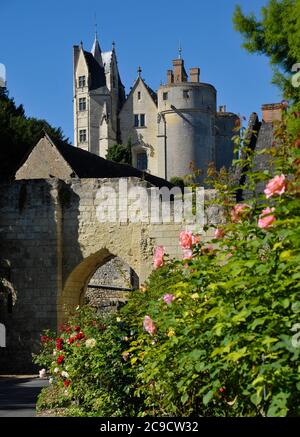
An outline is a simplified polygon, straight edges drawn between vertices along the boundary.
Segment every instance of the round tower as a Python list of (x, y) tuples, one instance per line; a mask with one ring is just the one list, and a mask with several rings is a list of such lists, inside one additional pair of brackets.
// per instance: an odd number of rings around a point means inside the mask
[(200, 68), (190, 68), (190, 81), (188, 79), (183, 60), (181, 56), (173, 62), (173, 70), (168, 70), (168, 83), (160, 87), (158, 91), (158, 138), (161, 161), (160, 174), (164, 174), (169, 181), (172, 177), (182, 177), (191, 173), (191, 164), (198, 169), (205, 175), (209, 163), (215, 160), (215, 128), (216, 106), (216, 89), (211, 85), (200, 82)]

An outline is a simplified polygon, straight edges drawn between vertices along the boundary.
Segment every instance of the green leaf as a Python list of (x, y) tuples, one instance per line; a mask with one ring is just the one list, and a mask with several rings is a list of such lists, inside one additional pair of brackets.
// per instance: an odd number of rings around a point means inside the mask
[(247, 355), (247, 347), (245, 347), (235, 352), (230, 353), (226, 358), (226, 360), (235, 362), (239, 360), (243, 357)]
[(208, 403), (212, 400), (214, 393), (214, 391), (212, 390), (208, 392), (203, 398), (203, 403), (205, 406), (209, 404)]
[(181, 396), (181, 400), (182, 404), (184, 404), (188, 401), (189, 397), (187, 393), (185, 393)]
[(273, 397), (269, 408), (267, 414), (268, 417), (286, 417), (286, 416), (288, 412), (287, 402), (291, 394), (287, 393), (281, 392), (280, 393)]

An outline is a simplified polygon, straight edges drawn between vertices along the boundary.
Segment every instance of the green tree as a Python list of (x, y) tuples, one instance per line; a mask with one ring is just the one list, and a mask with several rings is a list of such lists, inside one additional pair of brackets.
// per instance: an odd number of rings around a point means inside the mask
[(128, 164), (132, 165), (132, 144), (131, 139), (129, 139), (127, 145), (120, 144), (116, 144), (108, 147), (106, 158), (107, 159), (115, 162)]
[(236, 7), (235, 13), (233, 18), (235, 29), (243, 35), (244, 39), (243, 47), (251, 53), (256, 53), (265, 55), (270, 59), (270, 63), (274, 71), (273, 82), (281, 88), (284, 94), (284, 97), (290, 99), (295, 103), (299, 102), (300, 98), (300, 87), (294, 87), (292, 84), (292, 75), (296, 73), (292, 71), (294, 65), (300, 62), (300, 2), (297, 0), (269, 0), (267, 6), (263, 7), (261, 11), (261, 16), (258, 20), (253, 13), (247, 16), (243, 12), (240, 6)]
[(13, 178), (15, 172), (28, 152), (40, 139), (44, 132), (48, 133), (54, 141), (68, 141), (65, 138), (61, 128), (53, 128), (47, 121), (25, 116), (25, 111), (23, 105), (16, 106), (14, 99), (10, 98), (7, 91), (2, 88), (0, 92), (0, 179), (8, 179)]

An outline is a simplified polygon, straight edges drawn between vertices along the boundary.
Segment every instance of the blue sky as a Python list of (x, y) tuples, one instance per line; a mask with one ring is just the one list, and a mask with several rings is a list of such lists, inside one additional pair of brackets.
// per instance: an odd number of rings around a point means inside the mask
[(1, 21), (0, 32), (0, 63), (5, 64), (7, 71), (7, 85), (11, 96), (15, 98), (17, 104), (24, 103), (27, 115), (45, 119), (55, 126), (61, 126), (66, 136), (73, 140), (72, 87), (72, 46), (83, 40), (84, 48), (90, 51), (94, 36), (95, 12), (97, 17), (100, 44), (103, 51), (110, 50), (112, 41), (115, 40), (121, 78), (128, 92), (137, 76), (137, 68), (140, 63), (143, 70), (142, 76), (155, 91), (166, 78), (166, 70), (172, 66), (172, 59), (177, 57), (179, 40), (181, 41), (186, 67), (200, 66), (202, 81), (213, 84), (218, 89), (218, 105), (227, 105), (227, 110), (247, 116), (253, 111), (260, 112), (261, 104), (281, 101), (280, 91), (271, 84), (272, 72), (265, 57), (249, 54), (241, 48), (242, 38), (233, 28), (232, 17), (235, 5), (240, 3), (246, 12), (258, 13), (267, 0), (166, 0), (122, 0), (106, 1), (100, 0), (25, 0), (4, 0), (0, 6)]

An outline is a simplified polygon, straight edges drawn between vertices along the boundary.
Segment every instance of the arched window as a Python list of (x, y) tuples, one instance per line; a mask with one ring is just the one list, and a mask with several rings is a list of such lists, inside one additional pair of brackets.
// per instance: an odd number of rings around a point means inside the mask
[(147, 153), (145, 152), (141, 152), (137, 154), (137, 167), (139, 170), (146, 171), (148, 168), (148, 160)]

